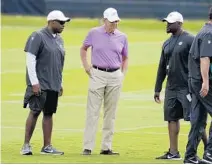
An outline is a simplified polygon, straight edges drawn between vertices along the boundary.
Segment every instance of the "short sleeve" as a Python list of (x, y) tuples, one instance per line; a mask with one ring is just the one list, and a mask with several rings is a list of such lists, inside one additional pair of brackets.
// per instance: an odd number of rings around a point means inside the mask
[(124, 56), (128, 56), (128, 41), (126, 36), (125, 38), (124, 45), (122, 51), (122, 55)]
[(37, 32), (35, 32), (31, 34), (28, 39), (26, 43), (24, 51), (27, 52), (28, 52), (35, 55), (36, 57), (38, 54), (42, 43), (41, 38)]
[(201, 44), (200, 45), (200, 57), (210, 57), (211, 59), (212, 55), (212, 34), (207, 34), (207, 36), (206, 34), (202, 40)]
[(83, 43), (84, 46), (89, 47), (93, 45), (92, 42), (92, 37), (93, 31), (91, 31), (93, 30), (89, 31)]

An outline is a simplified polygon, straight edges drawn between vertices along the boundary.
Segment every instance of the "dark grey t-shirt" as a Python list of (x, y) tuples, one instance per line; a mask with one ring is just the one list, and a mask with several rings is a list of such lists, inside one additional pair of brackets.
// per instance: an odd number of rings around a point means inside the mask
[(192, 43), (194, 39), (194, 36), (184, 31), (181, 35), (175, 36), (172, 35), (169, 39), (165, 41), (163, 45), (162, 50), (157, 76), (155, 88), (155, 92), (160, 92), (162, 88), (162, 84), (167, 74), (167, 83), (166, 85), (167, 89), (174, 90), (180, 90), (187, 89), (188, 87), (188, 61), (189, 51)]
[[(57, 91), (59, 92), (61, 88), (62, 78), (62, 74), (64, 63), (64, 58), (65, 54), (64, 45), (63, 41), (60, 35), (56, 35), (56, 37), (53, 36), (47, 27), (32, 33), (29, 37), (26, 43), (24, 51), (27, 52), (34, 54), (36, 57), (36, 71), (39, 82), (40, 85), (42, 90), (50, 90)], [(27, 85), (31, 85), (29, 78), (28, 71), (26, 74), (26, 81)]]
[(205, 25), (200, 31), (197, 35), (192, 45), (190, 50), (189, 61), (189, 77), (191, 77), (193, 79), (200, 80), (200, 81), (202, 80), (200, 68), (200, 58), (204, 57), (208, 57), (211, 59), (210, 76), (211, 78), (212, 76), (212, 24), (210, 24), (206, 23)]

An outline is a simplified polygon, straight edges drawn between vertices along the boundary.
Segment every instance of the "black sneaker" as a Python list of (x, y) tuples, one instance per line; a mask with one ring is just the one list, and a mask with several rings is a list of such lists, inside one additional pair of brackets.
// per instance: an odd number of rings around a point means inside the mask
[(200, 159), (196, 156), (190, 158), (188, 158), (184, 160), (184, 164), (209, 164), (204, 161)]
[(178, 151), (176, 154), (172, 154), (169, 150), (168, 152), (165, 152), (165, 154), (159, 157), (156, 157), (156, 159), (160, 159), (173, 160), (181, 160), (182, 159)]
[(48, 146), (42, 148), (41, 150), (41, 154), (55, 155), (64, 155), (64, 152), (60, 151), (58, 151), (55, 147), (54, 149), (52, 145), (48, 145)]
[(83, 155), (91, 155), (91, 150), (85, 149), (84, 150), (82, 154)]
[(32, 149), (30, 145), (31, 144), (24, 144), (20, 152), (21, 155), (32, 155)]
[(121, 155), (117, 152), (115, 152), (111, 150), (101, 150), (100, 154), (103, 155)]
[(212, 155), (209, 153), (205, 153), (203, 157), (203, 161), (205, 161), (205, 163), (210, 164), (212, 164)]

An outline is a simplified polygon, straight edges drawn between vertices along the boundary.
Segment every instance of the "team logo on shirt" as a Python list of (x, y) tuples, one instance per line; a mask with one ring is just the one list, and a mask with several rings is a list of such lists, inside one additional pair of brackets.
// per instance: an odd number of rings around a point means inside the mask
[(182, 41), (178, 43), (178, 45), (182, 45), (184, 43)]
[(34, 37), (31, 37), (32, 42), (34, 39)]
[(208, 40), (208, 44), (211, 44), (211, 40)]

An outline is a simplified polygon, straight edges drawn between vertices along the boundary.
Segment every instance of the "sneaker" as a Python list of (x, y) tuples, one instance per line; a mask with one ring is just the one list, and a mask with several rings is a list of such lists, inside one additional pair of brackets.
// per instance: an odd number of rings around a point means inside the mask
[(159, 157), (156, 157), (156, 159), (160, 159), (173, 160), (181, 160), (182, 159), (178, 151), (176, 154), (172, 154), (169, 150), (168, 152), (165, 152), (165, 154)]
[(21, 155), (32, 155), (32, 149), (30, 145), (31, 144), (24, 144), (20, 152)]
[(205, 163), (212, 164), (212, 155), (209, 153), (205, 153), (203, 157), (203, 161), (205, 161)]
[(58, 151), (55, 147), (54, 149), (52, 145), (48, 145), (48, 146), (42, 148), (41, 150), (41, 154), (55, 155), (64, 155), (64, 152), (60, 151)]
[(209, 164), (207, 163), (199, 158), (200, 157), (195, 156), (194, 157), (188, 158), (184, 160), (184, 164)]
[(119, 155), (119, 153), (117, 152), (115, 152), (111, 150), (101, 150), (100, 154), (103, 155)]
[(84, 149), (83, 153), (81, 154), (84, 155), (91, 155), (91, 150), (87, 149)]

